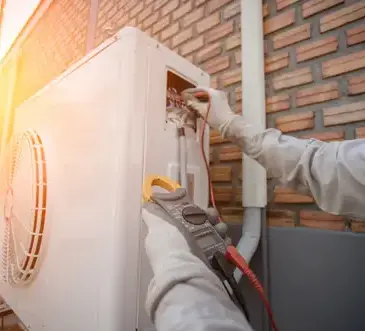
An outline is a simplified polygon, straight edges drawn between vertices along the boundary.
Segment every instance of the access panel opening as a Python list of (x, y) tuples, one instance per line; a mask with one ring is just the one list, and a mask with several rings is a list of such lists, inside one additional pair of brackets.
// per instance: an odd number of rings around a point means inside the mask
[(185, 123), (185, 127), (190, 127), (196, 132), (197, 123), (196, 117), (186, 106), (181, 98), (181, 94), (185, 89), (190, 88), (197, 87), (195, 85), (171, 71), (167, 71), (166, 101), (166, 122), (174, 122), (178, 123), (179, 119), (184, 118)]

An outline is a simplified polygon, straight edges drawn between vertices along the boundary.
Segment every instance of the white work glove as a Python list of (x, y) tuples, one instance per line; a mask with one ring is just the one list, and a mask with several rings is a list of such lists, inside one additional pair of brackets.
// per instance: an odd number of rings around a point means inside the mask
[[(244, 148), (244, 152), (249, 156), (255, 158), (257, 153), (257, 142), (260, 137), (255, 135), (263, 133), (244, 121), (242, 115), (234, 114), (229, 105), (225, 93), (211, 88), (199, 87), (186, 89), (182, 93), (182, 97), (185, 103), (202, 117), (207, 119), (208, 124), (213, 128), (218, 129), (224, 138), (229, 138), (240, 146)], [(202, 97), (196, 97), (197, 94), (205, 94), (209, 95), (209, 102)], [(210, 110), (207, 117), (208, 108)]]
[(157, 213), (160, 213), (160, 208), (154, 204), (146, 204), (142, 210), (142, 218), (148, 229), (148, 233), (145, 242), (145, 249), (155, 276), (166, 265), (166, 261), (170, 258), (172, 254), (176, 255), (190, 253), (190, 248), (186, 240), (180, 231), (176, 227), (160, 217)]
[(168, 218), (161, 208), (153, 203), (146, 203), (142, 209), (142, 218), (148, 229), (148, 233), (145, 242), (145, 248), (154, 276), (149, 285), (146, 303), (146, 309), (153, 322), (154, 320), (157, 307), (162, 298), (177, 284), (189, 281), (190, 279), (203, 278), (211, 284), (213, 284), (223, 292), (225, 292), (224, 288), (218, 277), (208, 267), (203, 261), (204, 257), (202, 253), (198, 251), (193, 253), (191, 244), (192, 236), (188, 233), (184, 233), (184, 229), (182, 225), (176, 224)]
[[(159, 206), (153, 203), (148, 203), (143, 206), (142, 211), (142, 219), (148, 229), (148, 233), (145, 242), (145, 246), (146, 252), (153, 270), (154, 274), (158, 274), (166, 266), (166, 262), (174, 258), (174, 256), (180, 256), (186, 254), (191, 254), (191, 246), (189, 246), (189, 242), (195, 239), (188, 233), (184, 236), (181, 230), (184, 226), (180, 226), (180, 230), (173, 224), (165, 218), (164, 213)], [(213, 210), (207, 210), (208, 219), (228, 245), (231, 243), (231, 239), (227, 235), (228, 227), (226, 223), (217, 223), (216, 219), (217, 215)]]
[[(191, 108), (195, 110), (202, 118), (206, 119), (208, 123), (211, 127), (219, 130), (222, 136), (226, 136), (226, 133), (233, 119), (239, 115), (234, 114), (230, 107), (228, 103), (227, 97), (225, 93), (211, 88), (198, 87), (196, 88), (191, 88), (187, 89), (182, 92), (182, 97), (186, 105)], [(204, 94), (209, 95), (209, 99), (196, 97), (197, 94)], [(209, 108), (209, 114), (207, 114)], [(209, 102), (210, 104), (210, 110), (209, 107)]]

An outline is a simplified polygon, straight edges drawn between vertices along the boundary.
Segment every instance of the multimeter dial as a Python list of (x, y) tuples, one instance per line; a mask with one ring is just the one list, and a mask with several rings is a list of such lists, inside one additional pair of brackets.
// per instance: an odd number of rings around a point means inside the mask
[(190, 205), (185, 207), (182, 211), (182, 215), (185, 220), (186, 221), (191, 224), (196, 225), (201, 225), (205, 223), (207, 219), (207, 215), (206, 215), (205, 211), (195, 205)]

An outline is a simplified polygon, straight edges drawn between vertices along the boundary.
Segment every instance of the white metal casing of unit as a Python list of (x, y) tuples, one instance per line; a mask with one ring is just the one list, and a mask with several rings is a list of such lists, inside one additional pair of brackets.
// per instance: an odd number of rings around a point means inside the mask
[[(18, 288), (2, 283), (0, 293), (29, 330), (60, 331), (123, 331), (146, 330), (152, 326), (144, 310), (145, 293), (152, 274), (144, 252), (143, 239), (145, 231), (140, 215), (141, 205), (141, 189), (145, 175), (153, 174), (174, 176), (178, 162), (178, 140), (175, 126), (165, 123), (166, 109), (166, 74), (168, 69), (195, 85), (209, 85), (209, 76), (187, 61), (135, 28), (127, 27), (104, 43), (58, 78), (37, 93), (15, 110), (14, 135), (19, 134), (28, 129), (35, 130), (42, 139), (47, 167), (47, 205), (44, 240), (41, 251), (42, 259), (36, 276), (30, 284)], [(188, 140), (188, 171), (195, 173), (195, 202), (204, 208), (208, 205), (207, 178), (203, 161), (199, 153), (199, 132)], [(13, 193), (19, 204), (26, 198), (21, 191)], [(207, 130), (204, 147), (208, 155), (209, 135)], [(23, 178), (26, 184), (30, 178)]]

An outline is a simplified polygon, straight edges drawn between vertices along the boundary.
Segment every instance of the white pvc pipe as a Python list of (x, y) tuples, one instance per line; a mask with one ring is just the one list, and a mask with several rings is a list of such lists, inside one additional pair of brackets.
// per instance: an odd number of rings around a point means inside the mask
[(261, 227), (260, 218), (261, 220), (261, 208), (252, 207), (245, 210), (244, 215), (244, 222), (242, 236), (239, 243), (238, 243), (237, 247), (243, 257), (244, 257), (248, 263), (256, 250), (260, 239)]
[[(242, 80), (242, 101), (243, 117), (245, 121), (261, 131), (265, 130), (266, 126), (265, 97), (264, 51), (263, 34), (262, 5), (262, 1), (241, 0), (241, 18)], [(258, 163), (244, 156), (243, 161), (243, 188), (242, 192), (243, 196), (244, 217), (243, 234), (237, 247), (244, 258), (249, 262), (256, 250), (260, 239), (261, 231), (261, 220), (262, 210), (267, 204), (266, 172)], [(236, 278), (240, 279), (240, 273), (237, 271)]]

